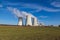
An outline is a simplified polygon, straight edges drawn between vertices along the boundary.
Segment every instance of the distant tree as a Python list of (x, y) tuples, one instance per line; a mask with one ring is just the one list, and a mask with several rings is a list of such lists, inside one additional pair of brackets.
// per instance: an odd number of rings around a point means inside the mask
[(60, 25), (59, 26), (60, 28)]

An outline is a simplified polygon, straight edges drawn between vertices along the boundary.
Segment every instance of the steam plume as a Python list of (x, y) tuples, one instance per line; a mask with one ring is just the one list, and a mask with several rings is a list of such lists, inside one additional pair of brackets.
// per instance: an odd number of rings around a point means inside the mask
[(31, 15), (31, 17), (36, 18), (35, 16), (30, 13), (23, 11), (18, 10), (17, 8), (7, 7), (9, 11), (13, 12), (17, 17), (24, 17), (24, 19), (27, 15)]

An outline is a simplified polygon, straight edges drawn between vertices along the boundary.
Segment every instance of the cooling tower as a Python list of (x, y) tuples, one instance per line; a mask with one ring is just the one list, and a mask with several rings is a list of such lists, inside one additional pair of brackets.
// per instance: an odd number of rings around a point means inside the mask
[(27, 15), (26, 18), (26, 26), (32, 26), (32, 24), (31, 15)]
[(37, 18), (34, 18), (34, 22), (33, 26), (38, 26), (38, 23)]
[(18, 19), (18, 25), (21, 26), (23, 25), (23, 19), (24, 18), (20, 17)]

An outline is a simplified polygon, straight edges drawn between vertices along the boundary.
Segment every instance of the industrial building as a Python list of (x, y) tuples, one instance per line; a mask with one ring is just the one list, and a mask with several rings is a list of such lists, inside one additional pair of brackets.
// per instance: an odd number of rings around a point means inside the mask
[[(25, 23), (27, 24), (24, 25), (29, 26), (38, 26), (38, 22), (36, 17), (33, 18), (33, 22), (32, 24), (32, 19), (31, 15), (26, 15), (26, 19)], [(18, 25), (22, 26), (23, 24), (23, 17), (19, 17), (18, 20)]]

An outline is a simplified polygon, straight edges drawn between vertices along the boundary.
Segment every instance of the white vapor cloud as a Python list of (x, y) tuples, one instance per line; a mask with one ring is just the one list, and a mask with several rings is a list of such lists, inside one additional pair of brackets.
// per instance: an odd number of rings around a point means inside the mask
[(7, 7), (7, 9), (13, 13), (18, 17), (24, 17), (24, 18), (28, 15), (32, 15), (30, 16), (34, 18), (35, 16), (30, 13), (23, 11), (18, 10), (17, 8)]
[(42, 18), (47, 18), (49, 16), (45, 16), (44, 17), (43, 15), (38, 17)]
[(60, 2), (52, 2), (51, 5), (53, 5), (55, 7), (60, 7)]
[(23, 11), (22, 12), (22, 13), (24, 16), (31, 15), (31, 17), (35, 18), (35, 16), (30, 13)]

